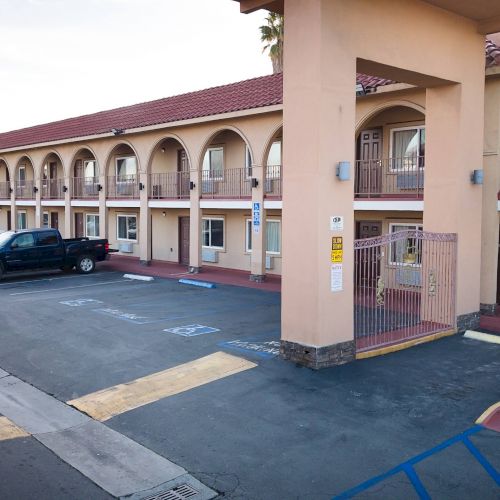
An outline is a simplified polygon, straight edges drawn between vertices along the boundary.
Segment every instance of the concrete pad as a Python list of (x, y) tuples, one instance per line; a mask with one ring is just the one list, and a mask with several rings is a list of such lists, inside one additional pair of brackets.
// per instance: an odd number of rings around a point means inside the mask
[(100, 423), (95, 421), (89, 421), (82, 426), (55, 433), (39, 434), (34, 437), (61, 458), (105, 490), (116, 497), (130, 495), (139, 491), (147, 490), (174, 479), (186, 473), (185, 470), (128, 438)]
[(5, 371), (1, 369), (0, 370), (0, 378), (1, 378), (5, 377), (9, 375), (10, 374)]
[(152, 276), (148, 276), (132, 274), (125, 274), (124, 273), (123, 278), (127, 279), (143, 281), (148, 281), (146, 282), (154, 281), (154, 279)]
[(467, 330), (464, 334), (464, 338), (472, 339), (491, 343), (500, 344), (500, 336), (469, 330)]
[(0, 413), (7, 417), (27, 432), (33, 434), (57, 431), (80, 425), (90, 420), (90, 418), (30, 385), (12, 376), (0, 378)]

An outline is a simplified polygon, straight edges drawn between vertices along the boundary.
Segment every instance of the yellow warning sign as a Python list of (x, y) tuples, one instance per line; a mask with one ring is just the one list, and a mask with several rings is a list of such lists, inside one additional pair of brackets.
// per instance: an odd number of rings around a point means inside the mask
[(342, 263), (343, 261), (343, 250), (332, 250), (331, 253), (331, 262), (334, 263)]
[(343, 237), (332, 237), (332, 241), (331, 260), (332, 263), (342, 263), (343, 261)]

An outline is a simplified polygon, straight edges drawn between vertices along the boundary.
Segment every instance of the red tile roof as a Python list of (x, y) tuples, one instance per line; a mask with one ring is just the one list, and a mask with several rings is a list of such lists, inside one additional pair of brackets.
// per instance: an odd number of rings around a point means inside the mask
[[(283, 83), (282, 74), (280, 73), (175, 96), (72, 118), (8, 132), (0, 133), (0, 150), (48, 142), (62, 141), (74, 138), (110, 133), (113, 128), (126, 130), (234, 112), (282, 104), (283, 100)], [(357, 82), (362, 84), (367, 92), (373, 91), (378, 87), (394, 83), (390, 80), (357, 73)], [(500, 47), (490, 40), (486, 40), (486, 67), (500, 64)]]

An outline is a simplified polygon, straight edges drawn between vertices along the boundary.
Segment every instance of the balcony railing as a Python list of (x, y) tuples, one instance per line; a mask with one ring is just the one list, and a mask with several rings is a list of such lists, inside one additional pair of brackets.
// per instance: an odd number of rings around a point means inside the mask
[(201, 182), (201, 197), (211, 199), (246, 199), (251, 198), (251, 177), (249, 177), (247, 169), (242, 168), (236, 169), (214, 170), (206, 170), (202, 171)]
[(0, 199), (10, 199), (11, 194), (10, 193), (10, 182), (6, 181), (7, 182), (0, 182)]
[(415, 156), (413, 157), (395, 158), (364, 160), (356, 160), (355, 175), (355, 198), (382, 199), (423, 199), (424, 187), (424, 156)]
[(265, 175), (264, 196), (267, 198), (282, 198), (282, 184), (281, 165), (267, 165), (265, 171)]
[(64, 179), (48, 179), (42, 181), (42, 191), (41, 195), (42, 199), (64, 199)]
[(34, 180), (19, 180), (15, 182), (15, 195), (17, 199), (22, 199), (28, 200), (35, 199), (34, 184)]
[(123, 176), (109, 176), (107, 179), (107, 198), (116, 199), (122, 199), (139, 198), (139, 183), (137, 175), (125, 175)]
[(167, 173), (156, 173), (150, 174), (149, 199), (189, 199), (190, 195), (190, 172), (169, 172)]
[(97, 199), (99, 195), (99, 183), (97, 177), (77, 177), (72, 179), (72, 199)]

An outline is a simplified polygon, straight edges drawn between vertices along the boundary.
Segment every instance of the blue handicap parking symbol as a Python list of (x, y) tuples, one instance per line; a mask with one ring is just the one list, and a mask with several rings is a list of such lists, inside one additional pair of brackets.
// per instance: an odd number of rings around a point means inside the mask
[(220, 331), (219, 329), (202, 325), (196, 324), (192, 324), (194, 325), (189, 325), (171, 328), (165, 329), (163, 331), (174, 334), (187, 337), (191, 337), (205, 334), (214, 333)]

